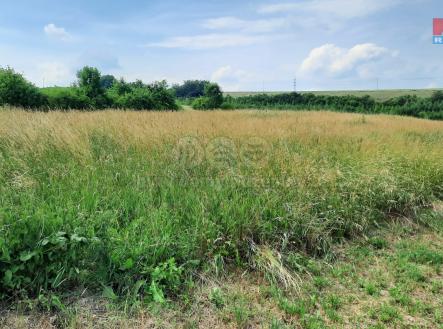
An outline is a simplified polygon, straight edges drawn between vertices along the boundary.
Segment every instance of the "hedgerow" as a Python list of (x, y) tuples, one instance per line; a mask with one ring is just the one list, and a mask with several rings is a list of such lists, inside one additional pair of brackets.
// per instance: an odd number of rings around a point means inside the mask
[(274, 95), (264, 94), (236, 97), (226, 96), (221, 108), (232, 109), (252, 108), (263, 109), (281, 109), (304, 110), (329, 110), (354, 113), (381, 114), (381, 113), (410, 116), (428, 119), (442, 120), (443, 114), (443, 99), (441, 91), (436, 91), (431, 98), (420, 98), (416, 96), (402, 96), (383, 102), (377, 102), (369, 96), (358, 97), (349, 95), (347, 96), (329, 96), (321, 95), (293, 93), (286, 93)]

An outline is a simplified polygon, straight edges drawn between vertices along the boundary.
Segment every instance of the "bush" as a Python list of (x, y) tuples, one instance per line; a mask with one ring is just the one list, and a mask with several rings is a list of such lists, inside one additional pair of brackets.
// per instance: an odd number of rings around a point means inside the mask
[(205, 91), (204, 96), (199, 98), (195, 99), (192, 105), (194, 109), (213, 109), (220, 108), (223, 103), (223, 95), (219, 85), (214, 83), (210, 83), (205, 86)]
[(119, 108), (139, 110), (149, 110), (154, 109), (155, 105), (150, 93), (145, 89), (141, 88), (137, 88), (128, 93), (126, 93), (118, 98), (115, 105)]
[(204, 95), (208, 98), (210, 108), (219, 108), (223, 102), (223, 95), (221, 89), (218, 84), (214, 83), (210, 83), (205, 86), (205, 91)]
[(440, 112), (421, 112), (420, 115), (421, 118), (432, 120), (443, 120), (443, 111), (438, 111)]
[(151, 95), (154, 103), (154, 109), (159, 110), (177, 110), (178, 108), (173, 93), (168, 90), (167, 81), (161, 81), (159, 82), (155, 82), (151, 84), (146, 86), (147, 89)]
[(46, 88), (41, 91), (46, 95), (48, 101), (47, 106), (51, 109), (58, 109), (62, 110), (67, 109), (87, 109), (92, 107), (91, 101), (86, 95), (82, 94), (78, 88), (72, 87), (65, 88), (61, 87), (55, 87), (51, 88)]
[(11, 68), (5, 68), (7, 69), (0, 68), (0, 105), (7, 105), (28, 108), (39, 108), (45, 105), (47, 101), (46, 97), (41, 93), (39, 89), (25, 79), (22, 74), (17, 73)]
[(154, 84), (146, 85), (141, 81), (137, 81), (133, 83), (127, 83), (122, 79), (115, 83), (113, 87), (106, 93), (113, 103), (115, 107), (120, 108), (140, 110), (177, 110), (178, 108), (173, 95), (168, 89), (165, 81), (152, 83)]
[(441, 102), (443, 102), (443, 91), (439, 90), (440, 91), (434, 91), (431, 97), (431, 101), (434, 103)]
[(200, 97), (196, 99), (192, 102), (192, 107), (195, 109), (203, 110), (204, 109), (209, 109), (209, 99), (206, 97)]

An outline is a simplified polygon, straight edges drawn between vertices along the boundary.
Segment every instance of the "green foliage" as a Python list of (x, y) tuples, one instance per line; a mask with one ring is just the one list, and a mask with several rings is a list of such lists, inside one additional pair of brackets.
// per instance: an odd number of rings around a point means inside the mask
[(303, 109), (307, 110), (312, 109), (332, 109), (345, 112), (357, 112), (364, 113), (369, 111), (374, 106), (375, 101), (368, 96), (359, 97), (353, 96), (317, 96), (313, 94), (301, 94), (293, 92), (294, 93), (284, 93), (272, 95), (264, 94), (253, 95), (251, 96), (235, 97), (227, 96), (224, 100), (226, 106), (230, 106), (234, 108), (258, 108)]
[(397, 254), (400, 261), (404, 261), (417, 264), (431, 265), (438, 269), (443, 265), (443, 253), (439, 251), (432, 250), (426, 246), (413, 244), (414, 245), (400, 245), (400, 249)]
[(177, 267), (176, 263), (174, 258), (170, 258), (169, 260), (157, 266), (151, 274), (151, 283), (149, 287), (149, 292), (155, 302), (162, 303), (166, 302), (165, 295), (172, 295), (177, 294), (182, 283), (181, 277), (183, 270), (181, 267)]
[(0, 67), (0, 106), (7, 105), (28, 108), (40, 108), (46, 105), (47, 99), (39, 90), (39, 89), (25, 79), (22, 74), (16, 72), (11, 68), (4, 69)]
[[(245, 108), (272, 109), (313, 110), (329, 110), (345, 112), (372, 114), (383, 113), (410, 116), (433, 120), (443, 120), (443, 91), (435, 91), (429, 98), (420, 98), (414, 95), (404, 95), (392, 98), (383, 102), (377, 102), (369, 96), (360, 97), (348, 95), (338, 96), (291, 93), (270, 94), (259, 94), (240, 97), (235, 97), (228, 96), (224, 98), (220, 88), (217, 84), (202, 80), (187, 80), (181, 85), (174, 85), (170, 90), (165, 81), (157, 82), (147, 85), (139, 80), (127, 84), (122, 78), (119, 82), (113, 75), (102, 75), (97, 68), (86, 66), (77, 72), (77, 87), (62, 88), (58, 87), (50, 88), (45, 88), (41, 91), (29, 82), (21, 75), (10, 68), (0, 69), (0, 106), (4, 105), (17, 106), (31, 109), (86, 109), (91, 110), (109, 108), (114, 108), (140, 110), (178, 110), (175, 97), (181, 98), (183, 102), (189, 102), (193, 108), (202, 110), (215, 109), (240, 109)], [(366, 124), (364, 117), (360, 124)]]
[(368, 295), (373, 296), (378, 296), (380, 292), (380, 290), (375, 282), (363, 280), (360, 284), (362, 288), (364, 288), (365, 291)]
[(432, 95), (431, 96), (430, 100), (434, 103), (439, 103), (443, 102), (443, 91), (439, 90), (438, 91), (434, 91)]
[(198, 97), (200, 98), (196, 98), (192, 103), (192, 107), (195, 109), (202, 110), (206, 109), (210, 109), (210, 102), (208, 98), (204, 97)]
[[(77, 284), (87, 277), (88, 270), (83, 262), (78, 262), (78, 258), (84, 256), (83, 253), (87, 245), (96, 244), (100, 242), (94, 237), (89, 239), (75, 233), (69, 234), (65, 232), (56, 232), (40, 239), (33, 243), (31, 238), (42, 234), (32, 230), (38, 227), (29, 223), (21, 222), (11, 225), (8, 234), (14, 234), (15, 238), (10, 236), (6, 245), (4, 238), (0, 240), (0, 247), (2, 251), (2, 255), (0, 259), (0, 275), (3, 279), (0, 294), (3, 295), (22, 290), (38, 293), (39, 291), (58, 290), (71, 284)], [(27, 234), (30, 243), (22, 244), (20, 238), (23, 234)]]
[(117, 107), (125, 109), (144, 110), (149, 110), (154, 108), (154, 102), (151, 95), (147, 89), (141, 88), (137, 88), (135, 89), (131, 89), (131, 91), (122, 95), (116, 99), (115, 103)]
[(178, 108), (175, 102), (175, 99), (173, 95), (170, 90), (168, 90), (166, 81), (161, 81), (159, 82), (155, 82), (146, 86), (147, 90), (150, 92), (152, 98), (155, 105), (154, 109), (163, 110), (177, 110)]
[(95, 68), (86, 66), (78, 71), (77, 74), (78, 81), (77, 82), (81, 95), (82, 94), (89, 98), (90, 107), (94, 109), (102, 109), (108, 107), (112, 105), (109, 99), (105, 93), (105, 89), (102, 87), (101, 80), (101, 74), (97, 68)]
[(223, 102), (223, 96), (222, 92), (220, 88), (217, 84), (213, 83), (209, 83), (205, 85), (204, 96), (199, 98), (195, 99), (192, 105), (194, 109), (206, 109), (204, 110), (220, 108)]
[(373, 237), (369, 238), (368, 242), (373, 248), (378, 249), (383, 249), (388, 247), (388, 242), (384, 239), (380, 237)]
[(117, 81), (117, 79), (112, 75), (102, 75), (100, 78), (100, 87), (106, 90), (111, 88)]
[(96, 68), (86, 66), (77, 72), (78, 83), (77, 81), (79, 87), (86, 96), (92, 99), (102, 96), (104, 93), (104, 89), (101, 85), (101, 75), (98, 69)]
[(320, 290), (324, 289), (324, 288), (329, 286), (330, 284), (330, 283), (327, 278), (319, 276), (317, 276), (313, 278), (313, 283), (316, 288)]
[(219, 108), (221, 105), (223, 101), (223, 95), (221, 89), (219, 85), (215, 83), (210, 83), (205, 85), (204, 96), (208, 98), (210, 103), (211, 108)]
[(405, 306), (412, 304), (412, 300), (408, 293), (400, 286), (399, 286), (389, 289), (389, 293), (394, 302), (400, 305)]
[(45, 88), (41, 89), (42, 93), (46, 96), (48, 101), (47, 106), (51, 109), (65, 110), (76, 109), (81, 110), (86, 109), (90, 109), (92, 106), (90, 99), (77, 88), (75, 87), (53, 87), (51, 88)]
[(209, 298), (216, 308), (220, 309), (224, 307), (226, 302), (221, 289), (217, 287), (215, 288), (213, 288), (210, 294)]
[(382, 304), (381, 306), (374, 309), (371, 309), (369, 313), (372, 318), (380, 321), (384, 323), (393, 323), (401, 319), (401, 316), (399, 312), (395, 307), (391, 306), (388, 304)]
[(233, 97), (229, 96), (225, 97), (221, 107), (227, 109), (255, 108), (260, 109), (321, 110), (330, 110), (343, 112), (375, 114), (379, 113), (383, 113), (418, 117), (428, 119), (439, 120), (443, 120), (443, 102), (442, 91), (436, 91), (430, 98), (421, 98), (409, 95), (396, 97), (383, 102), (377, 102), (369, 96), (365, 96), (361, 97), (349, 95), (340, 96), (320, 95), (316, 95), (308, 93), (301, 94), (297, 93), (284, 93), (272, 95), (266, 94), (261, 94), (238, 97)]
[[(122, 78), (118, 81), (111, 75), (101, 76), (98, 69), (86, 66), (77, 73), (78, 80), (77, 84), (71, 87), (57, 87), (43, 88), (40, 93), (38, 89), (29, 84), (33, 88), (40, 94), (42, 101), (41, 105), (46, 109), (65, 110), (75, 109), (80, 110), (94, 110), (108, 108), (114, 108), (136, 110), (177, 110), (178, 108), (172, 91), (168, 89), (166, 81), (156, 82), (148, 85), (139, 80), (131, 83), (126, 83)], [(5, 104), (15, 105), (15, 106), (36, 107), (36, 105), (25, 105), (28, 104), (33, 104), (34, 100), (24, 97), (18, 102), (0, 102), (0, 105)], [(24, 91), (17, 91), (14, 89), (21, 84), (16, 82), (5, 84), (5, 93), (12, 94), (17, 93), (23, 95)], [(11, 75), (17, 79), (24, 79), (9, 68), (8, 75)]]
[(133, 83), (127, 83), (122, 79), (117, 82), (109, 89), (108, 94), (117, 108), (140, 110), (177, 110), (178, 108), (173, 95), (168, 89), (166, 81), (157, 82), (147, 85), (140, 81), (137, 81)]
[(205, 92), (205, 87), (210, 83), (209, 81), (201, 80), (188, 80), (183, 82), (183, 84), (179, 85), (177, 84), (172, 86), (173, 91), (175, 92), (175, 96), (179, 98), (190, 99), (204, 96)]

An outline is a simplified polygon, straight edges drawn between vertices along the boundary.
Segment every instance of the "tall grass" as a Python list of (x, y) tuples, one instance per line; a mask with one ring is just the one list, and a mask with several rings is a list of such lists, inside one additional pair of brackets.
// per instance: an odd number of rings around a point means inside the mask
[(266, 112), (262, 111), (218, 112), (141, 113), (110, 111), (95, 113), (70, 112), (32, 113), (16, 110), (0, 110), (0, 294), (4, 297), (20, 292), (34, 294), (47, 290), (66, 291), (80, 285), (97, 290), (106, 287), (119, 294), (135, 294), (158, 300), (178, 293), (191, 272), (203, 269), (215, 260), (239, 266), (248, 266), (255, 245), (262, 246), (281, 255), (298, 249), (313, 254), (324, 254), (335, 241), (361, 234), (390, 215), (407, 215), (443, 196), (443, 123), (394, 116), (367, 116), (321, 112)]

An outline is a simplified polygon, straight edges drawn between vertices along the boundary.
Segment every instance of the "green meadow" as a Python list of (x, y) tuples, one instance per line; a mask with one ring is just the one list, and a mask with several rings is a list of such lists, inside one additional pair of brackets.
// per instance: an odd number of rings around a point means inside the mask
[[(18, 328), (24, 323), (42, 326), (83, 328), (96, 323), (94, 312), (116, 313), (115, 328), (129, 316), (135, 326), (151, 324), (158, 327), (249, 327), (294, 328), (352, 327), (364, 319), (371, 325), (402, 324), (411, 316), (431, 327), (442, 326), (441, 303), (427, 301), (440, 292), (442, 253), (440, 202), (443, 198), (443, 123), (406, 117), (325, 112), (260, 111), (230, 111), (132, 112), (108, 110), (99, 112), (30, 112), (14, 109), (0, 110), (0, 296), (3, 302), (1, 325)], [(432, 241), (422, 236), (411, 238), (412, 234), (420, 231), (432, 236)], [(195, 318), (193, 310), (200, 314), (208, 312), (209, 318)], [(376, 304), (366, 301), (373, 296), (382, 296)], [(104, 328), (113, 324), (109, 318)]]

